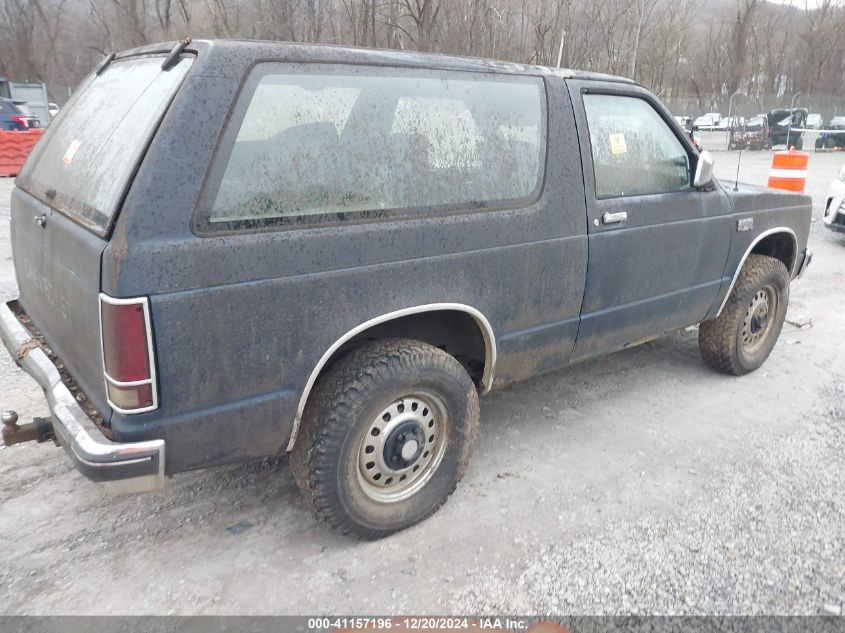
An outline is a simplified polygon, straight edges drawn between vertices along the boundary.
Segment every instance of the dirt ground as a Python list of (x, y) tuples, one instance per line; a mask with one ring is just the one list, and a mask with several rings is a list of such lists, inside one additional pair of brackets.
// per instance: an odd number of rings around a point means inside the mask
[[(812, 154), (809, 185), (817, 206), (810, 241), (816, 257), (805, 278), (793, 286), (788, 324), (771, 358), (761, 370), (740, 380), (711, 372), (699, 359), (695, 331), (682, 331), (645, 345), (516, 386), (482, 399), (482, 436), (465, 479), (445, 507), (427, 522), (378, 543), (362, 543), (340, 537), (316, 521), (301, 501), (285, 458), (176, 476), (159, 492), (138, 496), (109, 497), (74, 471), (61, 449), (30, 443), (0, 450), (0, 614), (195, 614), (585, 613), (837, 614), (845, 601), (845, 239), (823, 229), (820, 218), (823, 193), (845, 159), (843, 154)], [(47, 414), (39, 388), (4, 355), (0, 355), (0, 407), (16, 409), (23, 417)], [(8, 234), (10, 179), (0, 179), (0, 295), (5, 301), (16, 293)], [(770, 153), (743, 153), (740, 179), (765, 184)], [(717, 152), (717, 175), (732, 180), (736, 171), (736, 153)]]

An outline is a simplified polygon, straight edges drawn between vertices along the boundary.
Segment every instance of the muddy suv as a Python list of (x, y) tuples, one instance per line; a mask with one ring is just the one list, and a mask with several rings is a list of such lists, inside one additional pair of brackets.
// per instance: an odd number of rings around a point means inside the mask
[(257, 42), (205, 41), (143, 47), (110, 58), (85, 80), (30, 155), (12, 194), (11, 236), (20, 298), (0, 308), (0, 333), (11, 355), (44, 388), (52, 416), (23, 425), (12, 411), (4, 415), (6, 443), (54, 437), (85, 476), (121, 491), (153, 490), (177, 472), (289, 453), (293, 474), (308, 503), (336, 529), (364, 538), (378, 538), (422, 520), (444, 503), (466, 470), (479, 429), (479, 395), (697, 323), (703, 360), (719, 371), (737, 375), (759, 368), (776, 344), (786, 313), (790, 284), (811, 261), (806, 247), (811, 211), (808, 196), (746, 186), (724, 188), (712, 178), (712, 160), (698, 150), (652, 93), (626, 79), (563, 70), (414, 53)]

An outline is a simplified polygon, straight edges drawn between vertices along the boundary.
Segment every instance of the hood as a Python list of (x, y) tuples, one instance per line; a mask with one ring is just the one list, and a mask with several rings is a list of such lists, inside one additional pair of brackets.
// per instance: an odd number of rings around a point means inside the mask
[(740, 213), (756, 211), (765, 211), (807, 206), (812, 207), (812, 197), (806, 194), (787, 191), (760, 186), (739, 181), (738, 186), (728, 181), (720, 181), (721, 186), (728, 196), (735, 213)]

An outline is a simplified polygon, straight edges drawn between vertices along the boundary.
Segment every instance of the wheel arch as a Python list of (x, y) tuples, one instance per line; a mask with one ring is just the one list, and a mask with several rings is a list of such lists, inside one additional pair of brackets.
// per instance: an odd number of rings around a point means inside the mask
[(755, 238), (746, 250), (735, 271), (729, 287), (715, 316), (718, 317), (722, 312), (733, 290), (742, 269), (749, 255), (754, 254), (766, 255), (778, 259), (784, 263), (791, 279), (794, 275), (798, 252), (798, 244), (797, 237), (794, 231), (787, 227), (776, 227), (763, 232)]
[[(474, 325), (483, 344), (483, 368), (479, 373), (478, 380), (481, 393), (487, 393), (492, 386), (497, 355), (497, 347), (493, 329), (488, 319), (477, 309), (469, 305), (457, 303), (434, 303), (406, 308), (381, 315), (368, 320), (349, 330), (334, 342), (325, 352), (310, 373), (300, 395), (295, 415), (292, 431), (287, 448), (288, 453), (292, 450), (297, 438), (302, 416), (314, 386), (321, 375), (331, 367), (334, 362), (343, 356), (345, 351), (351, 348), (356, 342), (387, 337), (387, 332), (392, 332), (391, 336), (398, 336), (396, 328), (417, 326), (421, 318), (436, 318), (439, 314), (466, 319)], [(403, 331), (401, 336), (429, 342), (426, 336), (415, 336), (415, 331)]]

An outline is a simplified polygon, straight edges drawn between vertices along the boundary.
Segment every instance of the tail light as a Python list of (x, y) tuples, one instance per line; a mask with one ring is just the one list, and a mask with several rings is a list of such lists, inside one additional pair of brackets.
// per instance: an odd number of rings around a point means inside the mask
[(100, 293), (100, 318), (104, 375), (109, 404), (120, 413), (138, 413), (155, 409), (158, 405), (149, 305), (148, 298), (117, 299)]
[(29, 127), (28, 120), (25, 116), (19, 115), (11, 115), (11, 119), (26, 128), (28, 128)]

